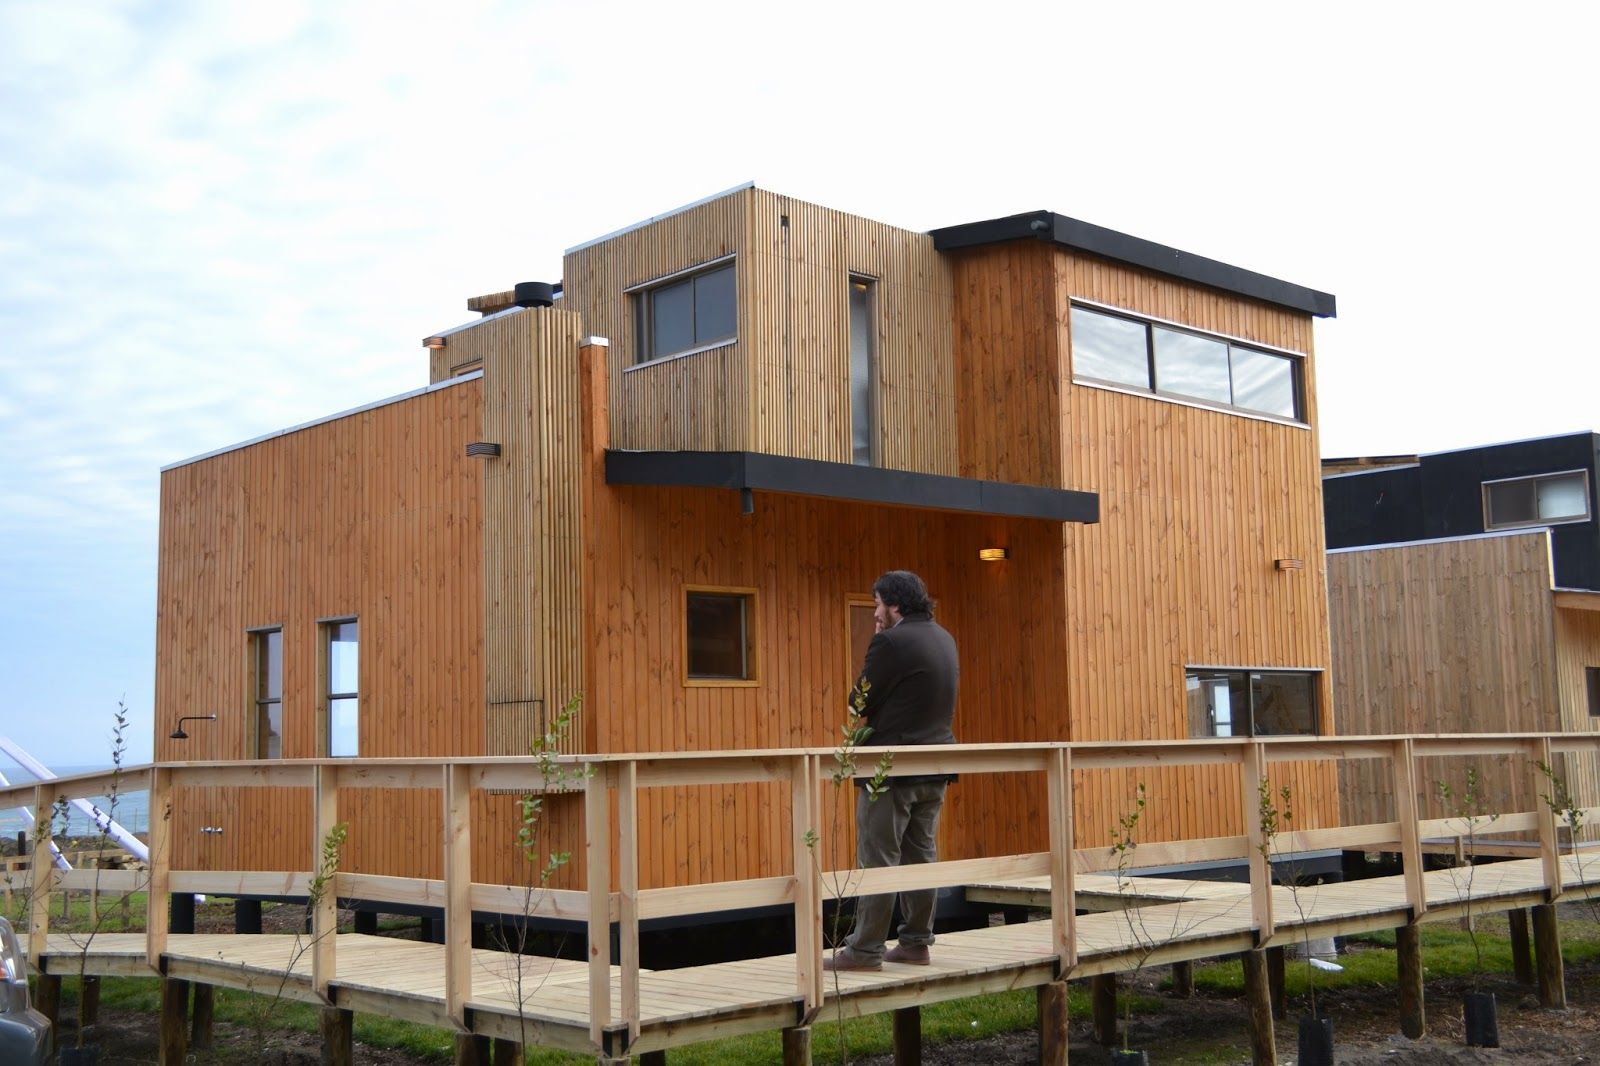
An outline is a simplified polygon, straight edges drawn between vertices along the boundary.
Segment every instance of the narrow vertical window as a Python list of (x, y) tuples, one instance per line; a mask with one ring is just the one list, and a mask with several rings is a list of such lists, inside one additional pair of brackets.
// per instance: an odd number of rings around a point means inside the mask
[(1600, 717), (1600, 667), (1587, 667), (1585, 670), (1588, 708), (1588, 712), (1591, 717)]
[(354, 619), (329, 623), (324, 626), (326, 645), (325, 655), (326, 671), (326, 752), (329, 757), (356, 757), (359, 753), (358, 672), (358, 623)]
[(282, 742), (283, 721), (282, 714), (282, 629), (256, 630), (252, 635), (255, 682), (254, 689), (253, 757), (261, 759), (278, 759), (283, 757)]
[(851, 276), (849, 286), (850, 357), (850, 391), (852, 438), (852, 462), (857, 465), (874, 465), (876, 429), (874, 416), (875, 338), (875, 282), (867, 278)]

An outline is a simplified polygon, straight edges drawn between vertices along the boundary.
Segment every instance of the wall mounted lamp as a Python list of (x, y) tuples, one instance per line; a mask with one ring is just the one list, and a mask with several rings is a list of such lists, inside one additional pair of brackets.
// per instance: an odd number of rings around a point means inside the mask
[(501, 456), (501, 447), (498, 443), (488, 442), (471, 442), (466, 445), (466, 456), (471, 457), (480, 457), (489, 458)]
[(432, 350), (440, 350), (446, 348), (446, 337), (436, 335), (425, 338), (422, 343), (425, 348)]
[(1280, 558), (1275, 560), (1275, 569), (1280, 572), (1292, 570), (1299, 570), (1304, 569), (1304, 561), (1300, 559), (1290, 558)]
[(200, 716), (183, 716), (178, 719), (177, 725), (173, 732), (169, 735), (170, 738), (179, 740), (188, 739), (189, 735), (182, 728), (184, 722), (192, 720), (197, 721), (203, 720), (210, 721), (215, 721), (218, 716), (214, 712), (213, 714)]
[(989, 562), (1002, 561), (1008, 559), (1009, 555), (1008, 549), (1003, 547), (986, 547), (979, 549), (978, 556), (981, 561)]

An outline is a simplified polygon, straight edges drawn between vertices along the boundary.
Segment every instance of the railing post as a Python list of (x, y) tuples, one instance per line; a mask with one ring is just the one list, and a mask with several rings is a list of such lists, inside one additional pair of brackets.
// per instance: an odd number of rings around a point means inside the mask
[(819, 830), (817, 803), (819, 765), (815, 756), (802, 753), (793, 759), (791, 766), (791, 813), (793, 870), (795, 883), (794, 916), (796, 955), (796, 993), (803, 1002), (803, 1024), (808, 1024), (822, 1005), (824, 993), (821, 967), (822, 957), (822, 927), (820, 865), (816, 850), (819, 843), (815, 835)]
[(1071, 750), (1065, 746), (1047, 751), (1047, 796), (1049, 824), (1052, 940), (1053, 949), (1058, 959), (1057, 979), (1063, 979), (1075, 968), (1077, 961), (1075, 936), (1074, 847), (1071, 774)]
[[(311, 921), (311, 954), (313, 991), (326, 1003), (330, 1003), (329, 987), (336, 974), (337, 893), (336, 869), (312, 908)], [(338, 818), (338, 768), (319, 764), (313, 771), (313, 839), (311, 843), (311, 877), (314, 882), (322, 868), (323, 847), (336, 827)]]
[(613, 770), (609, 763), (595, 766), (595, 772), (585, 783), (585, 812), (584, 825), (588, 910), (587, 923), (589, 976), (588, 985), (591, 1039), (597, 1048), (604, 1049), (604, 1032), (611, 1019), (610, 948), (610, 882), (611, 878), (609, 789)]
[(449, 762), (443, 768), (442, 794), (444, 834), (443, 869), (445, 884), (444, 931), (446, 1004), (449, 1015), (458, 1027), (466, 1028), (466, 1005), (471, 995), (472, 930), (471, 923), (471, 840), (470, 767)]
[(42, 783), (35, 788), (34, 831), (31, 871), (28, 954), (30, 968), (36, 973), (40, 972), (40, 959), (47, 947), (50, 903), (56, 880), (53, 840), (53, 822), (55, 791), (50, 785)]
[(172, 770), (156, 767), (151, 772), (149, 796), (149, 881), (147, 893), (147, 924), (146, 964), (157, 973), (161, 973), (170, 921), (170, 882), (172, 833), (171, 822), (174, 815), (172, 800)]
[(619, 923), (621, 978), (621, 1015), (629, 1025), (629, 1044), (638, 1039), (640, 1026), (639, 984), (638, 841), (637, 764), (631, 760), (618, 767), (619, 859)]
[(1266, 777), (1264, 749), (1260, 742), (1250, 741), (1241, 748), (1241, 792), (1242, 811), (1249, 852), (1247, 856), (1250, 874), (1252, 919), (1255, 927), (1258, 945), (1266, 943), (1273, 935), (1275, 928), (1272, 904), (1272, 869), (1265, 830), (1261, 820), (1260, 797)]
[(1554, 771), (1553, 757), (1549, 737), (1541, 737), (1530, 741), (1528, 754), (1532, 796), (1535, 800), (1534, 809), (1538, 822), (1538, 831), (1544, 878), (1548, 890), (1547, 901), (1554, 902), (1563, 892), (1563, 876), (1560, 859), (1559, 834), (1555, 811), (1540, 799), (1544, 791), (1550, 788), (1539, 769), (1540, 764)]
[(1412, 924), (1419, 922), (1427, 911), (1427, 904), (1421, 848), (1417, 799), (1414, 742), (1407, 736), (1395, 742), (1391, 758), (1393, 787), (1400, 838), (1402, 867)]

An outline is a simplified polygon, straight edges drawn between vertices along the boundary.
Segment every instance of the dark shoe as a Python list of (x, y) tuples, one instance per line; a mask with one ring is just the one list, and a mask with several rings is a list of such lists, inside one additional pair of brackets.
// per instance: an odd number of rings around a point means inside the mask
[(930, 965), (930, 949), (924, 945), (902, 945), (897, 943), (895, 947), (889, 949), (884, 956), (884, 961), (895, 963), (915, 965)]
[(879, 971), (882, 967), (881, 961), (865, 959), (854, 954), (848, 947), (836, 949), (832, 956), (823, 960), (822, 967), (824, 971), (846, 972), (851, 971)]

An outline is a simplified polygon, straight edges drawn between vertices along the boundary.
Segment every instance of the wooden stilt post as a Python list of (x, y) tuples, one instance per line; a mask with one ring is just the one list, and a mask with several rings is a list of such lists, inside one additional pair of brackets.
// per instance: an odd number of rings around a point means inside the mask
[(159, 1066), (183, 1066), (187, 1057), (188, 1015), (189, 986), (187, 981), (165, 977), (161, 979), (162, 993), (162, 1007), (159, 1040)]
[(1517, 908), (1508, 912), (1510, 943), (1514, 967), (1515, 978), (1518, 983), (1527, 986), (1532, 986), (1536, 983), (1527, 912), (1524, 908)]
[(43, 973), (36, 973), (33, 1000), (33, 1007), (48, 1018), (54, 1026), (59, 1024), (62, 980), (60, 976)]
[(96, 975), (85, 975), (80, 982), (80, 994), (81, 1000), (80, 1015), (85, 1025), (92, 1025), (97, 1023), (101, 988), (101, 978)]
[(1560, 945), (1560, 938), (1555, 905), (1546, 904), (1532, 907), (1532, 923), (1536, 960), (1538, 995), (1541, 1006), (1547, 1009), (1566, 1009), (1567, 1001)]
[[(639, 1066), (667, 1066), (666, 1052), (662, 1050), (643, 1052), (639, 1057)], [(496, 1066), (500, 1066), (497, 1060)]]
[(327, 1006), (320, 1009), (319, 1028), (322, 1041), (322, 1066), (353, 1066), (353, 1012), (336, 1007)]
[(1104, 974), (1091, 977), (1091, 996), (1094, 1040), (1103, 1046), (1113, 1046), (1117, 1041), (1117, 994), (1115, 974)]
[(782, 1029), (782, 1056), (783, 1066), (810, 1066), (812, 1061), (811, 1050), (811, 1028), (806, 1025)]
[(894, 1010), (892, 1028), (894, 1055), (894, 1066), (920, 1066), (921, 1060), (922, 1041), (920, 1007), (912, 1006)]
[[(458, 1032), (455, 1037), (454, 1066), (490, 1066), (490, 1041), (488, 1037), (469, 1032)], [(600, 1062), (611, 1062), (612, 1060), (602, 1056)]]
[(1413, 1040), (1422, 1038), (1426, 1030), (1426, 1021), (1422, 958), (1419, 926), (1408, 924), (1396, 929), (1396, 949), (1401, 1029), (1405, 1036)]
[(1068, 1066), (1068, 1001), (1067, 984), (1063, 981), (1051, 981), (1038, 987), (1038, 1019), (1040, 1050), (1039, 1060), (1042, 1066)]
[(1256, 1066), (1276, 1066), (1277, 1060), (1272, 1002), (1266, 952), (1260, 949), (1243, 952), (1245, 986), (1252, 1054), (1252, 1063)]
[(214, 985), (194, 982), (191, 1008), (190, 1045), (196, 1049), (208, 1049), (212, 1046), (214, 1014)]
[[(518, 1042), (506, 1039), (496, 1038), (492, 1046), (494, 1066), (523, 1066), (524, 1058), (522, 1045)], [(665, 1066), (665, 1052), (646, 1052), (640, 1059), (641, 1066)]]
[(1266, 957), (1273, 1017), (1278, 1019), (1287, 1018), (1286, 985), (1286, 949), (1280, 946), (1266, 949)]
[(367, 935), (376, 935), (378, 931), (378, 917), (377, 912), (368, 910), (359, 910), (354, 913), (354, 932)]
[(1173, 995), (1177, 998), (1192, 998), (1195, 990), (1193, 964), (1192, 960), (1185, 960), (1173, 963), (1171, 973), (1172, 977)]

